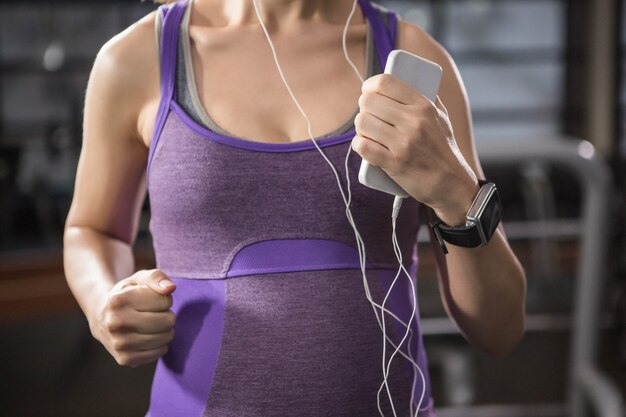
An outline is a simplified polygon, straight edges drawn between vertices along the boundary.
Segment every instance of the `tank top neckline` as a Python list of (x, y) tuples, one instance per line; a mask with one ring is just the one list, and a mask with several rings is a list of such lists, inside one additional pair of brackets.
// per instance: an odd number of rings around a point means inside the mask
[[(245, 139), (245, 138), (232, 133), (221, 126), (210, 116), (205, 105), (201, 99), (196, 81), (196, 73), (193, 65), (192, 46), (189, 27), (192, 16), (194, 0), (187, 0), (187, 5), (180, 28), (176, 86), (177, 96), (176, 103), (194, 120), (203, 127), (224, 136)], [(365, 69), (366, 79), (380, 72), (378, 60), (374, 58), (375, 48), (369, 22), (365, 20), (366, 28), (365, 51)], [(341, 125), (315, 138), (316, 141), (341, 135), (353, 128), (354, 117), (360, 112), (357, 104), (354, 109)], [(160, 19), (157, 18), (157, 32), (160, 38), (161, 24)]]
[[(169, 115), (173, 114), (187, 127), (203, 138), (225, 145), (240, 149), (261, 152), (279, 152), (283, 153), (316, 150), (315, 144), (309, 139), (278, 143), (256, 141), (225, 135), (211, 130), (194, 120), (177, 101), (176, 86), (176, 76), (177, 54), (179, 42), (180, 25), (184, 16), (188, 0), (179, 0), (172, 4), (159, 7), (162, 19), (161, 50), (160, 56), (161, 76), (161, 98), (154, 131), (150, 145), (148, 161), (148, 171), (164, 125)], [(367, 0), (358, 0), (359, 5), (370, 27), (373, 38), (380, 67), (384, 68), (387, 57), (395, 45), (396, 39), (397, 16), (386, 9)], [(352, 139), (355, 133), (354, 127), (344, 133), (334, 136), (325, 137), (314, 140), (320, 148), (341, 144)], [(377, 9), (383, 10), (387, 17), (387, 24), (384, 23)]]

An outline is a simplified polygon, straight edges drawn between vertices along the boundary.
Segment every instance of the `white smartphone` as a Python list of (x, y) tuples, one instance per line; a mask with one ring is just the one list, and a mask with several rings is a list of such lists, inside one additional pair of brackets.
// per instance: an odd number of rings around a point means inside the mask
[[(402, 50), (393, 50), (388, 57), (384, 72), (395, 76), (410, 86), (430, 100), (434, 102), (437, 96), (440, 84), (442, 73), (442, 69), (438, 64)], [(371, 164), (363, 159), (360, 167), (358, 179), (360, 183), (374, 189), (386, 192), (390, 194), (402, 197), (408, 197), (409, 195), (379, 167)]]

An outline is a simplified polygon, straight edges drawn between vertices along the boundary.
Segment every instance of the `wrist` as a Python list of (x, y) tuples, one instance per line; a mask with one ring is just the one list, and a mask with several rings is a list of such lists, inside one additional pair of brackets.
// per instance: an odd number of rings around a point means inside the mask
[(487, 245), (499, 224), (502, 218), (502, 207), (495, 184), (482, 179), (479, 183), (481, 187), (466, 214), (466, 222), (461, 225), (447, 225), (439, 218), (435, 218), (431, 221), (430, 225), (444, 253), (447, 255), (448, 251), (444, 241), (454, 245), (469, 248), (482, 247)]
[(433, 209), (438, 218), (444, 223), (449, 226), (460, 226), (465, 225), (467, 213), (471, 205), (480, 189), (480, 187), (477, 181), (473, 179), (472, 183), (465, 186), (461, 189), (459, 191), (450, 193), (450, 197), (454, 197), (450, 201), (439, 207), (433, 207)]
[(84, 310), (87, 321), (92, 335), (96, 340), (100, 340), (100, 332), (102, 319), (109, 295), (109, 291), (103, 290), (96, 295), (95, 293), (88, 303), (88, 304)]

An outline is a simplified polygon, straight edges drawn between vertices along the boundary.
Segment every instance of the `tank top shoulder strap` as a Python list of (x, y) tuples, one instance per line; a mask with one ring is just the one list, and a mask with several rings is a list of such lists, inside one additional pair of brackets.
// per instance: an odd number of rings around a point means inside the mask
[[(397, 25), (398, 17), (396, 13), (386, 9), (379, 5), (368, 0), (357, 0), (370, 25), (374, 39), (375, 44), (378, 57), (381, 67), (384, 70), (388, 54), (395, 48), (397, 36)], [(382, 19), (385, 15), (385, 20)]]
[(153, 133), (150, 144), (147, 168), (148, 171), (164, 125), (168, 114), (171, 101), (176, 98), (176, 76), (178, 37), (180, 26), (187, 4), (187, 0), (179, 0), (170, 5), (161, 5), (158, 10), (162, 22), (160, 40), (160, 51), (159, 55), (160, 75), (160, 101)]
[(175, 90), (176, 61), (178, 45), (178, 37), (181, 23), (187, 4), (187, 0), (178, 0), (171, 5), (162, 6), (158, 9), (162, 16), (161, 49), (160, 58), (161, 80), (161, 91), (162, 99), (170, 100), (174, 98)]

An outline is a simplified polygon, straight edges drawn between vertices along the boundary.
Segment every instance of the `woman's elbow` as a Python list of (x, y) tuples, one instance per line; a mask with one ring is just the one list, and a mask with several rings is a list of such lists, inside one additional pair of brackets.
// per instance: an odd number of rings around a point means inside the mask
[(511, 353), (520, 342), (525, 332), (525, 319), (523, 314), (521, 318), (512, 323), (499, 335), (492, 340), (489, 344), (482, 347), (482, 350), (491, 357), (496, 358), (500, 358), (506, 356)]

